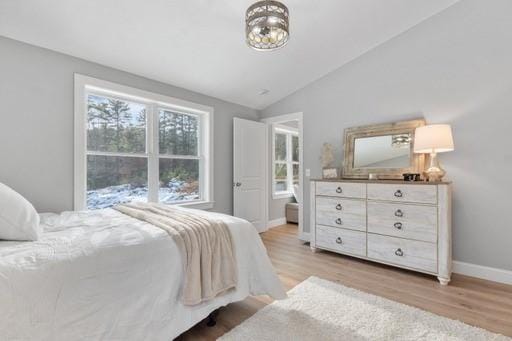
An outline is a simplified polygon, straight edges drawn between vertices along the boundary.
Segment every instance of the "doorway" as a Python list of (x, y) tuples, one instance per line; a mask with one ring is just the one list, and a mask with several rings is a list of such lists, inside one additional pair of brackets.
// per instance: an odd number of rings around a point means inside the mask
[(267, 158), (266, 167), (268, 176), (266, 202), (267, 212), (266, 216), (267, 228), (288, 224), (293, 224), (297, 226), (298, 239), (307, 240), (303, 232), (304, 228), (303, 209), (303, 193), (304, 189), (303, 176), (303, 113), (295, 113), (270, 117), (262, 120), (267, 126)]

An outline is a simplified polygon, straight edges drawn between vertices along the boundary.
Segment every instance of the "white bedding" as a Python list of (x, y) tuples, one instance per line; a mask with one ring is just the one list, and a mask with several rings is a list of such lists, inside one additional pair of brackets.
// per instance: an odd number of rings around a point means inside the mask
[(286, 295), (272, 267), (260, 238), (252, 225), (244, 220), (229, 216), (213, 213), (223, 219), (229, 227), (234, 241), (239, 277), (237, 289), (215, 299), (197, 306), (184, 306), (178, 299), (183, 271), (178, 250), (171, 238), (163, 230), (110, 209), (96, 211), (66, 212), (60, 215), (48, 214), (41, 215), (41, 224), (44, 231), (37, 242), (20, 242), (0, 241), (0, 339), (8, 340), (171, 340), (204, 318), (212, 311), (231, 302), (242, 300), (249, 295), (267, 294), (277, 299), (283, 299)]

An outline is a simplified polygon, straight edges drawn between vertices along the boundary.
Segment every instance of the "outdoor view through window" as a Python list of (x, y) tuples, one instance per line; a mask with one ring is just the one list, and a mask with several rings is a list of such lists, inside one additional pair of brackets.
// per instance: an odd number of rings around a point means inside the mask
[(298, 133), (280, 129), (276, 129), (274, 135), (274, 190), (275, 194), (292, 192), (293, 185), (298, 184), (299, 180), (299, 140)]
[[(88, 94), (87, 102), (87, 209), (103, 208), (130, 201), (148, 201), (148, 181), (149, 173), (148, 164), (150, 156), (148, 145), (152, 144), (154, 138), (158, 138), (158, 174), (152, 175), (159, 178), (158, 198), (160, 202), (171, 203), (196, 200), (200, 199), (199, 180), (199, 137), (200, 121), (197, 115), (176, 112), (167, 109), (150, 107), (146, 104), (97, 94)], [(158, 137), (148, 135), (148, 114), (154, 112), (159, 124)]]

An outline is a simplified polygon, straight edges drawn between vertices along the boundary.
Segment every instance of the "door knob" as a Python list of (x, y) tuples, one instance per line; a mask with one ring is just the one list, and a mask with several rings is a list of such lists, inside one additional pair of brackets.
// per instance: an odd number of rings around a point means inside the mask
[(237, 183), (234, 183), (235, 188), (236, 187), (240, 187), (242, 184), (239, 182), (235, 182)]

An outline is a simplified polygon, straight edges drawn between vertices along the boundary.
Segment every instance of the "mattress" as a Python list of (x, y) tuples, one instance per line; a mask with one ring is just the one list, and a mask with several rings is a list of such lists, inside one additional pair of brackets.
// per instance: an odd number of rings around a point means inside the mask
[(276, 299), (283, 299), (286, 295), (280, 282), (273, 269), (257, 231), (248, 221), (216, 213), (210, 215), (221, 218), (229, 227), (235, 247), (238, 275), (238, 284), (236, 289), (205, 303), (195, 306), (185, 306), (180, 302), (179, 297), (183, 269), (178, 249), (166, 232), (152, 225), (132, 218), (110, 209), (101, 210), (40, 215), (44, 232), (40, 240), (33, 242), (20, 242), (0, 241), (0, 335), (3, 340), (170, 340), (190, 328), (217, 308), (245, 298), (249, 295), (268, 295)]

